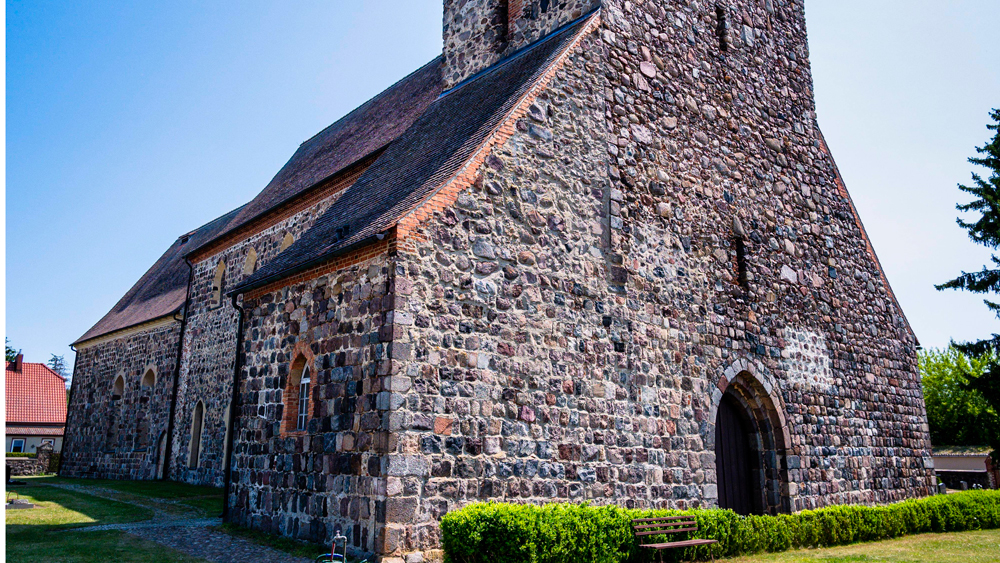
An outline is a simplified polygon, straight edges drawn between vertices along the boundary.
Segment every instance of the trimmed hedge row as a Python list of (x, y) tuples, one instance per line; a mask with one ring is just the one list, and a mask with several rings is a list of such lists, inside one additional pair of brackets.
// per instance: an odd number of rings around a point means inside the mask
[(446, 563), (636, 563), (657, 561), (656, 550), (638, 548), (631, 525), (631, 519), (691, 514), (698, 520), (699, 532), (687, 534), (675, 534), (668, 539), (708, 538), (720, 540), (715, 545), (663, 551), (663, 561), (719, 558), (808, 547), (821, 547), (880, 540), (911, 534), (1000, 528), (1000, 491), (970, 491), (879, 506), (844, 505), (804, 511), (793, 515), (763, 516), (740, 516), (729, 510), (633, 510), (612, 506), (597, 507), (586, 504), (519, 505), (495, 503), (477, 503), (447, 514), (440, 520)]
[(38, 454), (27, 452), (6, 452), (6, 457), (17, 458), (36, 458)]

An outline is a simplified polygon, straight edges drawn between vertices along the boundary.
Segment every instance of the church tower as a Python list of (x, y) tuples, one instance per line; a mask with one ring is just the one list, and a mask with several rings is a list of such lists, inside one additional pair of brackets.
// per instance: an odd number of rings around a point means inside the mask
[(481, 71), (520, 49), (531, 44), (568, 23), (588, 13), (600, 5), (600, 0), (443, 0), (443, 46), (445, 87), (450, 88)]

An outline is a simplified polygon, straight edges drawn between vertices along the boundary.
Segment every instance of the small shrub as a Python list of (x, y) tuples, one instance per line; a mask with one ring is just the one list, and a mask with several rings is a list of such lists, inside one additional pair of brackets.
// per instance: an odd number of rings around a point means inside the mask
[(660, 553), (638, 547), (631, 525), (633, 519), (687, 514), (696, 517), (698, 532), (665, 536), (664, 540), (707, 538), (719, 540), (719, 544), (664, 551), (663, 562), (727, 557), (808, 547), (822, 547), (887, 539), (915, 533), (944, 532), (1000, 528), (1000, 491), (969, 491), (880, 506), (834, 506), (787, 515), (769, 516), (740, 516), (729, 510), (633, 510), (612, 506), (599, 507), (583, 504), (520, 505), (496, 503), (477, 503), (445, 515), (440, 522), (446, 563), (644, 563), (657, 561)]

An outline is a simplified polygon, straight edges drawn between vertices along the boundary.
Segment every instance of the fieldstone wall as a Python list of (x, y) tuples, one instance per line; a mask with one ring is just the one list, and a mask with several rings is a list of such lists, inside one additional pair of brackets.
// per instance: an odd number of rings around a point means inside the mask
[[(224, 483), (225, 453), (236, 351), (237, 312), (224, 293), (286, 248), (290, 240), (297, 239), (338, 196), (339, 192), (303, 210), (298, 212), (194, 264), (188, 319), (185, 331), (175, 420), (171, 478), (190, 483), (221, 487)], [(199, 401), (204, 405), (203, 430), (198, 460), (190, 457), (194, 411)], [(220, 262), (226, 264), (221, 286), (216, 292), (216, 275)]]
[[(255, 529), (323, 543), (331, 541), (335, 527), (343, 530), (355, 551), (376, 552), (385, 517), (398, 509), (386, 500), (384, 452), (393, 447), (394, 439), (387, 431), (386, 413), (394, 407), (387, 391), (401, 360), (407, 359), (408, 347), (392, 347), (393, 270), (384, 246), (368, 249), (369, 256), (326, 273), (300, 276), (304, 280), (245, 298), (245, 333), (233, 467), (233, 487), (230, 499), (232, 521)], [(294, 365), (301, 369), (309, 365), (311, 380), (308, 430), (300, 433), (281, 428), (290, 391), (297, 397), (297, 382), (288, 382)]]
[(590, 12), (599, 5), (600, 0), (444, 0), (443, 54), (445, 59), (444, 76), (446, 88), (453, 86), (568, 23)]
[[(163, 456), (178, 349), (180, 322), (172, 320), (165, 324), (78, 349), (70, 396), (60, 475), (70, 477), (85, 477), (111, 479), (154, 479), (158, 477)], [(113, 393), (114, 382), (119, 375), (124, 379), (124, 393), (118, 399)], [(155, 384), (151, 387), (142, 386), (142, 379), (150, 369), (155, 373)]]
[(43, 444), (37, 447), (37, 455), (34, 457), (6, 457), (6, 464), (10, 469), (10, 476), (24, 476), (41, 475), (50, 471), (51, 457), (53, 453), (53, 448), (51, 444)]
[(386, 554), (434, 548), (438, 543), (437, 517), (476, 499), (543, 502), (555, 499), (680, 508), (716, 505), (715, 416), (723, 392), (735, 392), (760, 421), (763, 470), (759, 473), (767, 511), (798, 510), (830, 504), (887, 502), (931, 493), (930, 443), (916, 365), (915, 339), (886, 285), (815, 122), (802, 2), (767, 1), (716, 6), (694, 2), (604, 2), (602, 30), (583, 43), (517, 126), (517, 132), (487, 159), (477, 184), (421, 231), (415, 252), (399, 253), (395, 345), (407, 343), (414, 353), (404, 372), (409, 381), (392, 387), (390, 429), (400, 435), (389, 457), (388, 501), (404, 509), (388, 516)]

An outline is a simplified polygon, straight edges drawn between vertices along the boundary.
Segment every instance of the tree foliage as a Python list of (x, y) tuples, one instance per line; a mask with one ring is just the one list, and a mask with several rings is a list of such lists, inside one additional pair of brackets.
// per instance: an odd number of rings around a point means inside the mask
[(67, 377), (66, 366), (64, 356), (61, 355), (51, 354), (51, 356), (47, 363), (48, 367), (53, 371), (58, 374), (64, 377)]
[[(989, 115), (994, 122), (986, 127), (995, 133), (992, 140), (975, 150), (981, 156), (969, 158), (969, 162), (989, 170), (989, 177), (985, 178), (974, 172), (972, 176), (972, 186), (959, 185), (960, 190), (973, 196), (973, 201), (955, 206), (961, 212), (979, 214), (968, 221), (959, 216), (957, 223), (966, 230), (972, 241), (994, 250), (1000, 247), (1000, 109), (993, 109)], [(1000, 335), (995, 333), (991, 337), (972, 342), (953, 344), (959, 351), (970, 356), (984, 356), (990, 358), (980, 375), (969, 380), (965, 388), (977, 390), (996, 412), (1000, 411)], [(1000, 294), (1000, 258), (992, 253), (990, 263), (977, 272), (963, 272), (953, 280), (937, 286), (938, 290), (951, 289), (964, 290), (979, 294)], [(1000, 304), (987, 298), (983, 301), (1000, 319)], [(993, 456), (1000, 461), (1000, 440), (993, 440), (990, 445), (994, 448)]]
[(5, 360), (8, 362), (14, 362), (18, 353), (18, 351), (11, 346), (9, 339), (5, 337)]
[(989, 404), (980, 392), (970, 386), (970, 381), (977, 380), (994, 360), (991, 354), (971, 358), (953, 346), (943, 350), (932, 349), (920, 351), (919, 364), (932, 442), (937, 445), (968, 446), (983, 446), (993, 443), (1000, 436), (1000, 418), (996, 409)]

